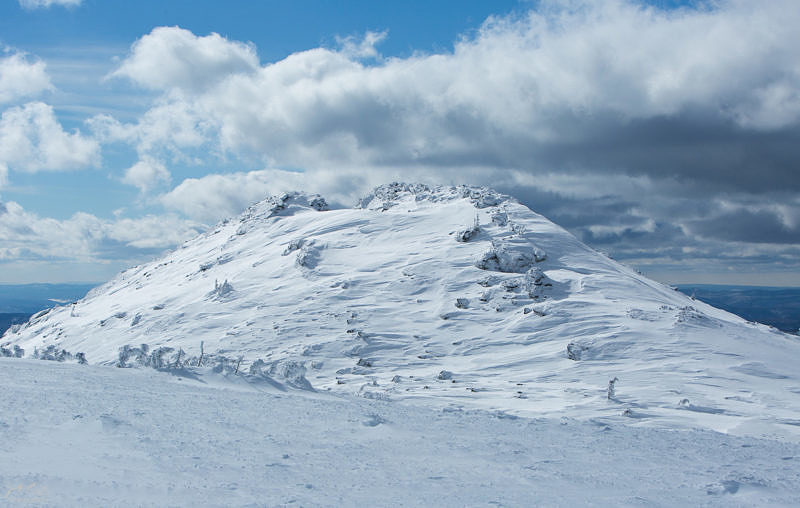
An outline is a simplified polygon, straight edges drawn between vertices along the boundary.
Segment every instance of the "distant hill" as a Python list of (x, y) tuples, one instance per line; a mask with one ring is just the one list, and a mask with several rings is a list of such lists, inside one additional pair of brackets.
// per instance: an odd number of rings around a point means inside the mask
[(15, 324), (19, 324), (23, 323), (27, 321), (31, 314), (25, 313), (0, 313), (0, 337), (10, 327)]
[(0, 284), (0, 337), (11, 325), (23, 323), (33, 314), (42, 310), (81, 299), (95, 284)]
[(800, 288), (739, 286), (731, 285), (677, 285), (678, 290), (686, 294), (716, 307), (721, 308), (750, 320), (770, 325), (786, 332), (797, 334), (800, 327)]
[(41, 310), (57, 305), (76, 301), (84, 297), (89, 290), (97, 285), (93, 283), (71, 284), (0, 284), (0, 314), (19, 313), (32, 314)]

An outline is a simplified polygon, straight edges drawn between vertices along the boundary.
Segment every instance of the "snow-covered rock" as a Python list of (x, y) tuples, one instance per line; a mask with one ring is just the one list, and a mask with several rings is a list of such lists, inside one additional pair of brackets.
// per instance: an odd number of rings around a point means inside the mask
[[(693, 300), (610, 259), (582, 244), (571, 234), (507, 196), (485, 188), (391, 184), (376, 188), (354, 208), (331, 210), (320, 196), (290, 193), (255, 204), (237, 218), (226, 220), (157, 260), (124, 271), (74, 305), (39, 314), (23, 326), (10, 329), (0, 340), (4, 357), (51, 350), (83, 354), (88, 363), (118, 364), (123, 348), (150, 348), (140, 362), (167, 365), (178, 352), (194, 358), (209, 355), (219, 360), (242, 357), (236, 368), (256, 370), (289, 386), (391, 399), (420, 398), (442, 405), (499, 410), (512, 414), (635, 419), (638, 425), (703, 427), (730, 432), (799, 436), (800, 380), (796, 366), (800, 356), (798, 339)], [(452, 235), (474, 223), (475, 233), (454, 242)], [(456, 382), (438, 380), (440, 372), (457, 372)], [(614, 398), (609, 398), (609, 380), (616, 378)]]

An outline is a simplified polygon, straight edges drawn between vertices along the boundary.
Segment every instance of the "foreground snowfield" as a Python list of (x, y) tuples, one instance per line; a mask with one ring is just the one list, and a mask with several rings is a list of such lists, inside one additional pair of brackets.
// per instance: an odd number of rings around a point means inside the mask
[(123, 369), (0, 357), (0, 458), (0, 506), (531, 506), (626, 506), (797, 506), (800, 502), (800, 446), (793, 443), (727, 435), (705, 430), (669, 430), (637, 427), (598, 419), (585, 420), (516, 418), (482, 411), (456, 411), (416, 404), (396, 403), (292, 390), (283, 392), (268, 384), (204, 370), (173, 375), (148, 369)]
[(394, 184), (378, 188), (355, 208), (330, 210), (320, 197), (296, 193), (263, 201), (159, 259), (123, 272), (76, 303), (34, 316), (26, 325), (13, 327), (0, 340), (0, 355), (25, 358), (0, 358), (0, 460), (0, 501), (48, 505), (446, 505), (800, 505), (800, 339), (701, 303), (649, 279), (587, 247), (563, 229), (510, 198), (487, 189)]

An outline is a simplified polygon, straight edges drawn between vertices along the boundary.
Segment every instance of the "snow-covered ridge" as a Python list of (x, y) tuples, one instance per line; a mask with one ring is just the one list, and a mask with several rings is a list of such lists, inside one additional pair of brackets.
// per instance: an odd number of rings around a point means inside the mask
[(358, 201), (357, 207), (363, 208), (387, 210), (405, 201), (411, 200), (416, 202), (425, 201), (432, 203), (447, 202), (460, 199), (468, 199), (476, 208), (486, 208), (492, 206), (498, 206), (505, 202), (517, 202), (510, 196), (501, 194), (487, 187), (469, 186), (465, 185), (455, 186), (433, 186), (417, 183), (404, 183), (395, 182), (378, 186)]
[(431, 186), (395, 183), (376, 188), (353, 208), (331, 210), (320, 196), (293, 192), (254, 204), (238, 218), (224, 221), (160, 259), (126, 270), (79, 302), (35, 316), (25, 325), (10, 329), (0, 342), (7, 354), (59, 358), (80, 357), (91, 363), (165, 367), (214, 362), (270, 376), (285, 385), (388, 399), (429, 399), (438, 404), (507, 411), (525, 415), (619, 418), (641, 425), (700, 426), (733, 432), (797, 435), (800, 427), (800, 379), (795, 371), (800, 349), (797, 339), (703, 304), (651, 280), (585, 246), (571, 234), (507, 196), (485, 188)]

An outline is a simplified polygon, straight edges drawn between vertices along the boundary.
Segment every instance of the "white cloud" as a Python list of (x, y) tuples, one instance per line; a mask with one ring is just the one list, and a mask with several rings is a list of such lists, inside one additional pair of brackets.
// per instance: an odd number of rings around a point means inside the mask
[[(385, 34), (370, 33), (360, 42), (351, 38), (342, 40), (342, 50), (316, 48), (259, 68), (254, 48), (217, 36), (198, 37), (178, 27), (162, 27), (141, 38), (116, 72), (150, 88), (170, 90), (136, 126), (138, 140), (151, 139), (183, 149), (172, 132), (184, 133), (195, 147), (205, 141), (232, 155), (255, 157), (272, 166), (321, 168), (327, 165), (380, 167), (422, 164), (439, 167), (477, 166), (552, 169), (554, 154), (562, 158), (596, 142), (598, 133), (625, 137), (631, 122), (653, 121), (693, 122), (696, 117), (749, 129), (767, 131), (800, 124), (800, 30), (800, 11), (792, 0), (759, 3), (731, 0), (715, 4), (713, 9), (664, 11), (623, 0), (596, 2), (577, 0), (569, 2), (543, 2), (539, 9), (517, 17), (488, 19), (475, 37), (458, 41), (453, 52), (382, 60), (375, 65), (363, 65), (361, 57), (376, 55), (374, 47)], [(172, 128), (179, 117), (180, 129)]]
[(341, 53), (353, 58), (377, 58), (379, 55), (376, 46), (386, 39), (389, 31), (377, 32), (368, 31), (361, 39), (354, 36), (342, 37), (337, 37), (337, 42), (341, 47)]
[(0, 190), (8, 184), (8, 168), (5, 163), (0, 162)]
[[(161, 202), (166, 207), (180, 212), (195, 219), (207, 222), (212, 222), (238, 214), (247, 206), (268, 196), (292, 189), (307, 188), (303, 186), (306, 182), (303, 174), (269, 170), (209, 175), (200, 178), (187, 178), (171, 191), (161, 196)], [(288, 180), (301, 185), (286, 184)]]
[(12, 170), (27, 172), (68, 170), (96, 166), (100, 159), (100, 148), (98, 142), (92, 138), (83, 136), (78, 130), (71, 133), (66, 132), (56, 118), (52, 106), (39, 102), (32, 102), (20, 107), (14, 107), (4, 111), (0, 120), (0, 162), (4, 163)]
[(173, 214), (149, 215), (138, 218), (123, 218), (110, 222), (105, 223), (103, 231), (108, 238), (122, 243), (127, 246), (137, 249), (162, 249), (171, 248), (185, 241), (194, 237), (204, 229), (203, 225), (180, 217)]
[(161, 183), (169, 183), (171, 177), (170, 173), (162, 162), (151, 158), (146, 158), (139, 161), (126, 170), (124, 177), (122, 179), (123, 183), (137, 187), (143, 193), (147, 192), (156, 186)]
[(254, 46), (234, 41), (230, 41), (216, 33), (199, 37), (187, 30), (177, 27), (156, 27), (148, 34), (142, 37), (133, 44), (130, 55), (111, 76), (124, 77), (146, 88), (165, 90), (180, 88), (191, 90), (201, 90), (232, 74), (252, 71), (258, 67), (258, 59)]
[[(110, 116), (103, 114), (92, 117), (87, 122), (95, 137), (103, 143), (120, 141), (134, 146), (140, 157), (153, 157), (170, 158), (177, 161), (187, 161), (191, 159), (184, 153), (188, 150), (195, 149), (209, 143), (211, 125), (196, 112), (192, 104), (174, 97), (172, 100), (159, 103), (146, 112), (134, 123), (122, 123)], [(213, 152), (205, 154), (207, 158), (215, 156)]]
[(68, 7), (75, 7), (81, 5), (82, 0), (19, 0), (19, 4), (24, 8), (28, 9), (49, 8), (54, 5)]
[(28, 260), (55, 260), (79, 262), (96, 261), (109, 262), (115, 260), (135, 260), (173, 246), (194, 236), (203, 228), (200, 224), (179, 217), (173, 214), (159, 216), (149, 215), (138, 218), (121, 218), (109, 221), (86, 213), (77, 213), (65, 220), (42, 217), (27, 211), (15, 202), (0, 203), (0, 261)]
[(44, 91), (52, 90), (53, 86), (47, 73), (45, 64), (42, 60), (30, 61), (23, 53), (15, 53), (0, 59), (0, 104), (13, 102), (22, 98), (35, 96)]

